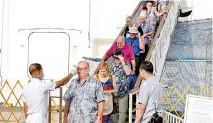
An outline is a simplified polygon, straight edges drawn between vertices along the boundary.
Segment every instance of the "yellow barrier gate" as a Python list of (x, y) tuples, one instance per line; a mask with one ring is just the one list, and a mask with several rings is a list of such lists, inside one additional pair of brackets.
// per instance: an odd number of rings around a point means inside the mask
[[(3, 98), (3, 106), (0, 106), (0, 122), (6, 122), (6, 123), (10, 121), (19, 122), (23, 119), (23, 109), (22, 105), (21, 100), (22, 95), (16, 95), (15, 90), (16, 88), (21, 87), (19, 88), (23, 89), (23, 87), (19, 81), (17, 81), (15, 85), (12, 88), (10, 85), (8, 82), (9, 81), (4, 81), (6, 82), (3, 82), (2, 88), (0, 92), (1, 98), (0, 97), (1, 101)], [(13, 96), (14, 96), (16, 100), (16, 104), (15, 105), (11, 105), (11, 103), (9, 103), (9, 99)], [(7, 94), (2, 93), (3, 89), (6, 89), (4, 88), (8, 88), (10, 92), (9, 91), (9, 96), (5, 95)], [(18, 112), (20, 113), (17, 113)]]
[[(0, 105), (0, 123), (5, 123), (9, 122), (20, 123), (25, 122), (26, 118), (25, 120), (23, 109), (23, 105), (21, 92), (23, 88), (23, 87), (20, 81), (17, 81), (14, 86), (11, 86), (8, 81), (4, 81), (2, 85), (2, 87), (0, 91), (0, 102), (2, 102), (2, 105)], [(57, 105), (56, 100), (55, 102), (54, 97), (51, 97), (50, 100), (49, 105), (51, 102), (51, 108), (48, 109), (49, 113), (51, 113), (49, 120), (52, 122), (50, 123), (59, 123), (59, 121), (62, 122), (63, 115), (62, 114), (62, 88), (60, 88), (60, 102), (61, 106)], [(10, 103), (11, 98), (14, 98), (12, 99), (14, 103)], [(56, 115), (59, 115), (59, 118), (57, 119)], [(7, 91), (7, 93), (4, 92)], [(20, 90), (17, 90), (18, 89)]]
[(59, 113), (59, 119), (58, 123), (62, 123), (62, 95), (63, 89), (64, 88), (60, 87), (60, 95), (58, 96), (51, 96), (50, 91), (49, 94), (49, 111), (48, 122), (51, 123), (53, 121), (55, 121), (54, 118), (56, 114), (55, 112), (52, 117), (51, 113), (52, 115), (52, 110), (53, 106), (52, 108), (52, 102), (54, 102), (55, 104), (56, 106), (56, 104), (54, 100), (52, 99), (55, 98), (59, 98), (59, 107), (56, 107), (56, 111), (60, 112)]
[[(186, 104), (186, 102), (185, 98), (187, 94), (191, 94), (199, 96), (208, 95), (206, 96), (210, 97), (212, 96), (212, 92), (211, 91), (209, 86), (209, 88), (205, 87), (200, 87), (199, 90), (201, 90), (197, 93), (195, 93), (195, 91), (191, 88), (193, 87), (188, 86), (182, 93), (178, 91), (179, 90), (175, 87), (171, 87), (166, 94), (165, 92), (164, 95), (164, 102), (170, 106), (170, 110), (167, 112), (175, 112), (175, 116), (176, 115), (181, 118), (183, 119), (184, 115), (184, 113), (180, 114), (176, 111), (176, 107), (179, 102), (181, 102), (185, 104)], [(172, 102), (169, 97), (170, 94), (174, 94), (174, 93), (178, 95), (178, 99), (174, 102), (176, 103), (170, 103)]]

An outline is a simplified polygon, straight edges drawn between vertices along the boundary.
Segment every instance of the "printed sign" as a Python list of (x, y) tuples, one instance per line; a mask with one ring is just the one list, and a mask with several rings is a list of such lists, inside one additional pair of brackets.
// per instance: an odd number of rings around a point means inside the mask
[(184, 123), (213, 123), (213, 98), (207, 97), (198, 96), (192, 95), (187, 95), (186, 101), (185, 112), (184, 119)]

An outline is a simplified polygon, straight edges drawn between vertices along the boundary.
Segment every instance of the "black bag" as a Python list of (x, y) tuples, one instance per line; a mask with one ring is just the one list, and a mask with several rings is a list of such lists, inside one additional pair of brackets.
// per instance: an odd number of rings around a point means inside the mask
[(163, 119), (160, 115), (159, 117), (156, 107), (156, 104), (155, 106), (155, 112), (152, 117), (148, 123), (163, 123)]
[(148, 123), (163, 123), (163, 118), (156, 113), (154, 113), (152, 117)]

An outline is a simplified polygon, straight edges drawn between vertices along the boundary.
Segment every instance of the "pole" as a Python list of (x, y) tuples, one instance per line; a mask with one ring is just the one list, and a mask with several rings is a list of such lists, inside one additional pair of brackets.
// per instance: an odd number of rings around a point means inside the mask
[(49, 109), (48, 107), (49, 112), (48, 123), (51, 123), (51, 99), (50, 90), (49, 92)]
[(59, 123), (62, 123), (62, 93), (63, 89), (64, 88), (60, 87), (60, 102), (59, 106), (60, 104), (59, 111)]
[(89, 43), (88, 47), (90, 50), (91, 45), (90, 47), (91, 41), (90, 37), (91, 37), (90, 33), (91, 29), (90, 31), (91, 25), (91, 0), (89, 0), (89, 19), (88, 32), (88, 39)]

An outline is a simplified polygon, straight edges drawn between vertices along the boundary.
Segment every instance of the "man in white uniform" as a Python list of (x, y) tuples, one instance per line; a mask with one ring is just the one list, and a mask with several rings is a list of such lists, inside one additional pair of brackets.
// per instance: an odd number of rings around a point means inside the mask
[(28, 84), (24, 87), (23, 92), (24, 110), (25, 118), (27, 118), (26, 123), (46, 123), (47, 121), (48, 95), (48, 91), (52, 91), (59, 87), (64, 85), (67, 84), (74, 74), (76, 74), (76, 72), (74, 70), (66, 77), (59, 81), (55, 82), (42, 82), (43, 76), (44, 78), (42, 66), (40, 64), (36, 63), (33, 64), (31, 64), (29, 68), (29, 73), (31, 74), (32, 78)]

